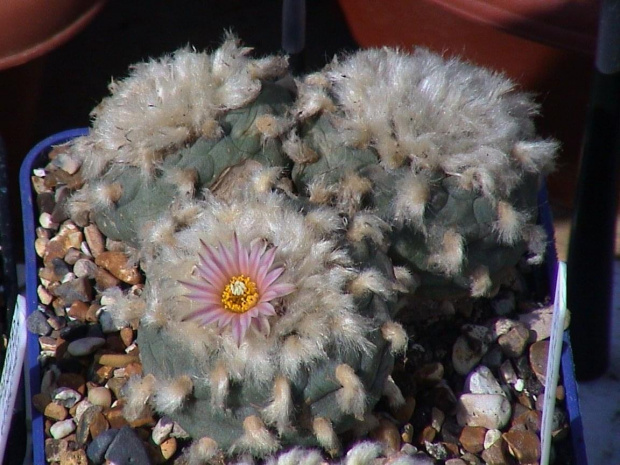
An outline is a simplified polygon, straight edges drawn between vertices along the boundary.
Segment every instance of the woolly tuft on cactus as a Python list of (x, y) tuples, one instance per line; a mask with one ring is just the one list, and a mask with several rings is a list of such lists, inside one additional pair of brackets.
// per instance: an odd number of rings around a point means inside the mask
[[(443, 296), (465, 288), (474, 296), (487, 294), (503, 268), (514, 265), (529, 248), (531, 262), (540, 262), (545, 239), (535, 224), (536, 198), (539, 177), (552, 170), (557, 142), (536, 138), (532, 119), (538, 109), (528, 95), (514, 91), (514, 84), (502, 76), (455, 59), (446, 60), (423, 49), (410, 54), (385, 48), (363, 51), (333, 62), (323, 71), (306, 77), (299, 83), (295, 111), (299, 124), (284, 147), (295, 162), (293, 181), (314, 203), (330, 205), (349, 215), (362, 210), (372, 211), (383, 218), (392, 230), (390, 255), (395, 261), (411, 268), (421, 279), (420, 293)], [(300, 159), (299, 153), (313, 153), (313, 158)]]

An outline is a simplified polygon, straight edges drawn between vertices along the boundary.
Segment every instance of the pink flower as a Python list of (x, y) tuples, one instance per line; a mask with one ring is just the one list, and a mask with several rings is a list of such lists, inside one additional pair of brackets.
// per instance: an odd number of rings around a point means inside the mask
[(258, 241), (248, 249), (241, 245), (235, 233), (232, 248), (225, 247), (220, 243), (219, 248), (212, 247), (201, 241), (202, 248), (199, 254), (199, 261), (196, 267), (195, 280), (180, 282), (192, 292), (185, 295), (202, 306), (184, 319), (191, 320), (203, 325), (217, 322), (219, 328), (224, 329), (227, 325), (231, 326), (233, 338), (240, 345), (249, 327), (253, 325), (260, 333), (269, 334), (270, 326), (267, 318), (276, 314), (276, 310), (270, 302), (293, 292), (295, 288), (293, 284), (276, 282), (285, 269), (281, 267), (272, 268), (275, 256), (276, 246), (268, 249)]

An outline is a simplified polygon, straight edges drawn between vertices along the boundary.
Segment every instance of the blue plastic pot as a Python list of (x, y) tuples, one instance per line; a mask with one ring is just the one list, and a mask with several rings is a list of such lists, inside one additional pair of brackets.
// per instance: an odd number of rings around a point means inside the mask
[[(24, 231), (26, 294), (27, 314), (37, 311), (38, 303), (37, 289), (38, 283), (38, 268), (41, 261), (34, 249), (36, 222), (36, 205), (35, 194), (31, 185), (31, 178), (33, 169), (45, 166), (48, 161), (47, 156), (53, 146), (62, 144), (74, 138), (88, 133), (88, 129), (81, 128), (62, 132), (49, 137), (38, 144), (30, 151), (22, 164), (20, 172), (20, 184)], [(587, 465), (587, 460), (577, 386), (574, 371), (571, 346), (568, 332), (565, 331), (561, 362), (563, 383), (566, 394), (566, 404), (569, 418), (571, 439), (575, 463), (581, 465)], [(38, 361), (39, 351), (38, 337), (29, 333), (26, 360), (27, 368), (26, 385), (28, 400), (40, 391), (41, 375)], [(31, 412), (32, 428), (33, 463), (37, 465), (46, 465), (44, 441), (44, 418), (32, 405), (31, 401), (26, 403)], [(554, 297), (558, 263), (555, 244), (550, 240), (547, 249), (547, 273), (550, 285), (549, 294)], [(539, 195), (539, 216), (550, 237), (554, 237), (552, 219), (545, 187)]]

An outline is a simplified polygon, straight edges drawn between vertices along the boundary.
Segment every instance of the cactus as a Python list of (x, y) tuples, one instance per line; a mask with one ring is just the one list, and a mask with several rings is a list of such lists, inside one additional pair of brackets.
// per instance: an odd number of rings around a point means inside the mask
[(298, 189), (316, 203), (330, 205), (347, 215), (362, 210), (374, 212), (390, 225), (390, 255), (395, 262), (409, 267), (420, 279), (419, 294), (443, 297), (466, 290), (473, 296), (487, 295), (506, 267), (512, 266), (529, 250), (529, 262), (539, 262), (544, 251), (545, 233), (535, 225), (539, 177), (551, 170), (557, 145), (554, 141), (536, 139), (532, 119), (538, 108), (527, 95), (515, 91), (513, 83), (501, 76), (455, 59), (447, 60), (420, 48), (412, 54), (386, 49), (361, 51), (340, 61), (336, 60), (321, 72), (307, 76), (299, 84), (294, 113), (298, 121), (297, 129), (290, 132), (284, 147), (295, 162), (292, 177)]
[(81, 173), (87, 183), (70, 199), (69, 208), (74, 219), (87, 212), (109, 238), (127, 241), (136, 247), (139, 232), (182, 198), (194, 198), (202, 189), (211, 187), (227, 169), (245, 160), (252, 159), (266, 166), (286, 166), (287, 161), (274, 134), (286, 127), (285, 112), (293, 97), (287, 88), (273, 80), (286, 72), (286, 58), (274, 56), (262, 59), (247, 58), (249, 49), (241, 48), (234, 37), (228, 37), (222, 47), (212, 54), (181, 50), (172, 55), (137, 66), (127, 79), (111, 85), (112, 94), (93, 111), (93, 126), (89, 134), (74, 141), (69, 152), (82, 162)]
[[(283, 445), (319, 445), (335, 455), (339, 450), (339, 436), (365, 420), (384, 391), (393, 404), (403, 400), (390, 378), (395, 353), (404, 349), (407, 339), (402, 328), (391, 320), (397, 292), (401, 288), (390, 262), (370, 240), (364, 247), (348, 245), (342, 233), (343, 221), (332, 211), (319, 208), (299, 209), (300, 203), (281, 194), (264, 194), (222, 201), (214, 197), (182, 207), (195, 214), (186, 216), (184, 227), (173, 227), (166, 243), (160, 242), (143, 264), (146, 274), (145, 304), (138, 337), (144, 376), (128, 382), (125, 413), (129, 419), (141, 415), (147, 399), (155, 410), (174, 419), (195, 439), (208, 438), (227, 454), (246, 452), (259, 456), (273, 452)], [(123, 320), (123, 305), (113, 310), (115, 318)], [(159, 234), (156, 226), (148, 234)], [(173, 222), (172, 216), (159, 223)]]

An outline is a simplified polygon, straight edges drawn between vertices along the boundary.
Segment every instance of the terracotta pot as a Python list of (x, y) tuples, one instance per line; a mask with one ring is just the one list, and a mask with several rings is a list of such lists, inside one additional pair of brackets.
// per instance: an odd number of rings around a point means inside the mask
[(104, 5), (105, 0), (2, 0), (0, 4), (0, 70), (25, 63), (59, 46), (85, 27)]
[(563, 146), (559, 170), (548, 180), (551, 198), (566, 206), (571, 206), (576, 183), (576, 175), (589, 92), (598, 16), (598, 3), (591, 0), (551, 0), (544, 2), (533, 0), (384, 0), (339, 0), (340, 4), (353, 36), (361, 46), (368, 47), (389, 45), (402, 47), (423, 46), (445, 55), (459, 55), (477, 64), (503, 72), (525, 89), (536, 93), (542, 106), (539, 130), (542, 134), (559, 139)]

